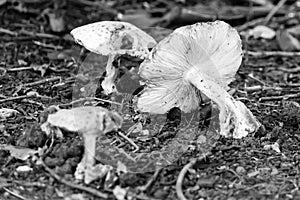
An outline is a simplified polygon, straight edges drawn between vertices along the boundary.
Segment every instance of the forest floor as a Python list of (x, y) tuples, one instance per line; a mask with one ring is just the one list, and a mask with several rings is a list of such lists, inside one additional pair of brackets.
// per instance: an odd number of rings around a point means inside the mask
[[(0, 56), (0, 152), (0, 199), (7, 200), (42, 200), (129, 199), (139, 199), (146, 200), (163, 199), (167, 200), (184, 199), (179, 193), (181, 188), (186, 199), (300, 199), (300, 67), (300, 33), (290, 29), (300, 24), (300, 3), (293, 1), (279, 1), (284, 3), (277, 12), (270, 15), (278, 1), (265, 1), (264, 5), (256, 5), (250, 0), (239, 2), (228, 0), (221, 3), (217, 1), (171, 1), (165, 0), (147, 1), (116, 1), (68, 0), (62, 1), (12, 0), (0, 1)], [(136, 173), (129, 173), (120, 172), (120, 166), (104, 178), (88, 184), (75, 180), (74, 173), (83, 153), (83, 139), (75, 133), (70, 133), (62, 138), (52, 138), (44, 134), (39, 126), (47, 119), (49, 105), (56, 105), (65, 108), (90, 104), (90, 100), (73, 102), (83, 97), (94, 97), (107, 99), (111, 97), (99, 94), (99, 81), (103, 80), (104, 65), (107, 58), (89, 52), (81, 66), (80, 59), (82, 47), (76, 44), (69, 33), (74, 28), (88, 23), (105, 20), (124, 20), (144, 28), (159, 41), (174, 29), (180, 26), (202, 21), (211, 21), (216, 19), (225, 20), (239, 31), (243, 42), (244, 56), (243, 62), (232, 84), (230, 92), (247, 106), (262, 125), (259, 131), (241, 139), (235, 139), (218, 136), (206, 150), (197, 149), (196, 141), (189, 141), (190, 148), (175, 161), (159, 170)], [(251, 30), (258, 25), (265, 25), (275, 31), (276, 35), (272, 38), (254, 35)], [(140, 61), (135, 58), (122, 56), (113, 65), (138, 68)], [(148, 140), (144, 143), (131, 137), (137, 144), (145, 149), (160, 149), (165, 143), (158, 140)], [(119, 137), (120, 147), (130, 151), (130, 143)], [(9, 116), (4, 116), (3, 108), (13, 109)], [(120, 82), (118, 87), (122, 89), (128, 82)], [(125, 124), (121, 129), (126, 132), (130, 124)], [(109, 104), (100, 103), (103, 107)], [(162, 29), (147, 27), (162, 27)], [(40, 154), (46, 151), (45, 155)]]

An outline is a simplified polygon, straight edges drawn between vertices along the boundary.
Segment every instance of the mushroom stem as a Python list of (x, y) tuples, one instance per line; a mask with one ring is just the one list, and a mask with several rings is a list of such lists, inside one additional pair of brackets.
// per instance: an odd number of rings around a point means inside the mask
[(241, 102), (236, 100), (219, 84), (217, 80), (203, 73), (197, 71), (197, 68), (192, 67), (185, 75), (185, 79), (191, 83), (201, 91), (205, 95), (217, 104), (220, 112), (219, 114), (220, 126), (220, 135), (230, 136), (231, 135), (235, 138), (240, 138), (245, 136), (249, 133), (254, 132), (259, 128), (260, 124), (255, 118), (249, 109)]
[(95, 151), (96, 146), (96, 143), (97, 135), (85, 135), (84, 138), (84, 155), (82, 159), (82, 161), (86, 167), (89, 166), (93, 166), (95, 162), (95, 155), (96, 149)]
[(109, 55), (106, 67), (106, 75), (101, 85), (103, 89), (105, 94), (107, 95), (112, 93), (116, 91), (116, 87), (114, 83), (115, 79), (117, 74), (116, 75), (116, 70), (114, 66), (113, 67), (113, 62), (116, 56), (114, 55)]

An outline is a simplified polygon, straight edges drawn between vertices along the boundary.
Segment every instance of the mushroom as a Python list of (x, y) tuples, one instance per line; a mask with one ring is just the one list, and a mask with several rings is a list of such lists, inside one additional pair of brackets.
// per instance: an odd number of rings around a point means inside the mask
[(122, 122), (122, 118), (117, 112), (106, 110), (108, 109), (101, 107), (85, 106), (83, 107), (78, 107), (70, 109), (60, 109), (55, 113), (49, 115), (47, 121), (41, 126), (42, 130), (46, 131), (54, 127), (58, 128), (72, 132), (77, 132), (83, 136), (84, 142), (84, 154), (82, 159), (77, 168), (76, 173), (80, 173), (89, 167), (93, 166), (95, 162), (94, 156), (95, 156), (96, 141), (97, 137), (108, 132), (115, 131), (121, 127)]
[(220, 130), (220, 134), (237, 138), (245, 136), (249, 133), (257, 130), (260, 125), (251, 112), (243, 103), (234, 99), (227, 91), (228, 85), (233, 79), (242, 61), (242, 47), (240, 38), (238, 32), (225, 22), (221, 21), (206, 23), (197, 23), (192, 25), (181, 27), (177, 29), (167, 37), (158, 43), (152, 50), (148, 58), (140, 65), (139, 74), (146, 82), (146, 87), (137, 99), (137, 107), (143, 112), (147, 112), (157, 114), (163, 114), (174, 107), (178, 107), (184, 112), (188, 113), (198, 108), (203, 94), (217, 104), (219, 110)]
[(74, 38), (76, 42), (83, 46), (90, 51), (99, 54), (103, 55), (108, 56), (108, 59), (106, 69), (106, 76), (101, 85), (103, 89), (105, 94), (109, 94), (116, 91), (116, 87), (114, 83), (116, 76), (116, 70), (114, 66), (113, 67), (113, 62), (117, 55), (127, 54), (131, 56), (135, 56), (143, 59), (147, 57), (149, 53), (148, 49), (153, 47), (157, 42), (149, 35), (140, 29), (135, 26), (131, 24), (126, 22), (108, 21), (103, 21), (86, 25), (76, 28), (71, 31), (71, 34)]

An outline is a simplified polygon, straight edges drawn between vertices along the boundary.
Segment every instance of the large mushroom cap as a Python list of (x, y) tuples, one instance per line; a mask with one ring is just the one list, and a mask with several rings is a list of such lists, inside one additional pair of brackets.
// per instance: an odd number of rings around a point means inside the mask
[(131, 24), (126, 22), (110, 21), (103, 21), (86, 25), (76, 28), (71, 31), (71, 35), (74, 37), (75, 41), (83, 46), (90, 51), (95, 53), (104, 55), (117, 54), (128, 54), (132, 56), (142, 57), (143, 58), (148, 55), (148, 48), (152, 48), (157, 42), (149, 35), (140, 29), (135, 26)]
[(177, 29), (167, 37), (158, 43), (152, 50), (148, 59), (147, 59), (140, 65), (139, 75), (147, 81), (147, 87), (138, 99), (137, 106), (141, 111), (146, 112), (161, 114), (165, 113), (173, 107), (178, 107), (185, 112), (189, 112), (197, 108), (201, 99), (199, 95), (199, 91), (190, 83), (184, 78), (189, 69), (193, 68), (197, 71), (215, 79), (226, 90), (228, 85), (232, 81), (242, 61), (242, 54), (241, 41), (239, 35), (236, 30), (226, 23), (221, 21), (217, 21), (210, 23), (197, 23), (193, 25), (185, 26)]

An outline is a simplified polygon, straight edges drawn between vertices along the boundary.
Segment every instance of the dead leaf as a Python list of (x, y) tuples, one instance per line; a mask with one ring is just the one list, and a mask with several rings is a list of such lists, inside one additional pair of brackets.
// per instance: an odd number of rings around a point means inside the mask
[(60, 10), (55, 10), (55, 12), (49, 9), (45, 9), (43, 13), (49, 18), (49, 21), (51, 29), (54, 32), (61, 32), (65, 30), (66, 29), (65, 25), (64, 16), (64, 12)]
[(0, 150), (5, 150), (9, 151), (11, 156), (17, 159), (19, 159), (24, 161), (28, 159), (31, 155), (35, 154), (37, 151), (32, 149), (20, 147), (15, 146), (11, 145), (0, 145)]
[(9, 180), (1, 177), (0, 178), (0, 189), (3, 189), (1, 188), (9, 186), (12, 184), (8, 181)]
[(298, 38), (300, 37), (300, 25), (296, 25), (296, 26), (286, 29), (287, 31), (288, 32), (292, 35)]
[(151, 36), (158, 42), (165, 38), (166, 37), (171, 33), (174, 31), (171, 29), (164, 28), (160, 27), (149, 27), (147, 28), (143, 28), (143, 30)]
[(7, 0), (0, 0), (0, 6), (5, 5), (7, 2)]
[(276, 32), (272, 29), (266, 26), (260, 25), (256, 26), (256, 27), (248, 31), (249, 36), (253, 36), (255, 38), (272, 39), (276, 36)]
[(34, 170), (32, 168), (26, 165), (22, 166), (18, 166), (16, 169), (16, 172), (28, 172)]
[(154, 26), (152, 25), (156, 23), (161, 19), (157, 18), (152, 18), (150, 15), (150, 14), (143, 10), (138, 10), (131, 14), (123, 14), (119, 13), (117, 17), (120, 20), (126, 22), (128, 22), (140, 28), (149, 27)]
[(117, 185), (113, 190), (113, 192), (114, 196), (118, 199), (116, 200), (125, 200), (126, 194), (127, 194), (127, 190), (123, 188), (121, 188), (121, 187)]
[(121, 172), (127, 173), (128, 171), (128, 170), (125, 164), (118, 160), (117, 163), (117, 170)]
[(281, 50), (286, 51), (291, 51), (300, 50), (300, 43), (298, 39), (293, 36), (292, 35), (291, 33), (286, 30), (279, 30), (277, 33), (277, 34), (276, 38)]
[(30, 67), (35, 71), (39, 71), (41, 73), (41, 77), (43, 77), (45, 75), (46, 71), (49, 67), (49, 64), (45, 64), (41, 65), (37, 64), (31, 64)]
[[(98, 164), (97, 165), (89, 167), (87, 167), (87, 168), (84, 175), (85, 183), (88, 184), (92, 182), (93, 181), (101, 179), (106, 176), (106, 175), (112, 168), (112, 167), (108, 165)], [(75, 174), (76, 176), (76, 171)]]
[(64, 200), (85, 200), (89, 199), (86, 194), (80, 193), (78, 194), (72, 194), (65, 197), (64, 196)]
[(247, 174), (247, 176), (251, 178), (252, 177), (254, 177), (258, 175), (259, 174), (261, 173), (258, 171), (254, 171)]
[(5, 119), (13, 116), (17, 114), (18, 114), (20, 113), (16, 110), (7, 108), (0, 108), (0, 119)]
[(270, 145), (266, 145), (263, 147), (265, 151), (266, 150), (273, 150), (277, 152), (277, 153), (281, 153), (280, 147), (278, 143), (276, 141), (274, 144)]

